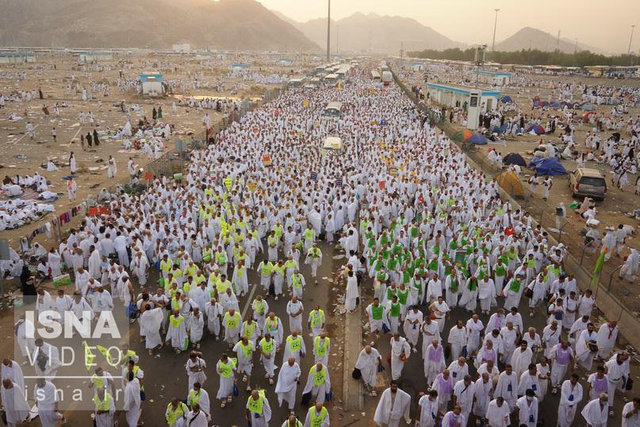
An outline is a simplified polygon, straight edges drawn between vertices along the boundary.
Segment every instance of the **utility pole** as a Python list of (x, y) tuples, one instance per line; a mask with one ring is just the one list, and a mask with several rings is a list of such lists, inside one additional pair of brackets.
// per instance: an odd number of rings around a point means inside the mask
[(328, 11), (327, 32), (327, 57), (326, 59), (328, 63), (329, 63), (331, 59), (330, 48), (330, 40), (331, 20), (331, 0), (328, 0)]
[(557, 40), (556, 49), (559, 53), (560, 49), (560, 36), (561, 32), (562, 31), (558, 30)]
[(493, 10), (495, 11), (494, 27), (493, 35), (492, 48), (492, 53), (495, 49), (495, 44), (496, 34), (497, 24), (498, 12), (501, 10), (497, 8)]
[(403, 55), (404, 51), (403, 46), (403, 42), (401, 41), (400, 57), (401, 62), (403, 59)]
[(632, 42), (634, 32), (635, 24), (633, 25), (631, 25), (631, 31), (630, 38), (629, 42), (627, 55), (630, 55)]

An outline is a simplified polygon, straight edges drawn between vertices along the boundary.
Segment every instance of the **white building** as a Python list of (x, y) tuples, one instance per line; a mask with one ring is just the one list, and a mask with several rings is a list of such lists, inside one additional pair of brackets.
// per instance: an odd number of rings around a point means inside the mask
[(189, 53), (191, 52), (191, 48), (189, 43), (182, 43), (178, 44), (173, 44), (173, 51), (179, 53)]
[(80, 63), (93, 63), (101, 61), (107, 61), (113, 59), (113, 53), (105, 51), (88, 51), (84, 52), (77, 52), (78, 58)]
[(477, 92), (480, 97), (480, 112), (484, 113), (490, 111), (496, 110), (498, 105), (498, 100), (502, 92), (480, 89), (476, 89), (460, 86), (455, 86), (432, 83), (427, 83), (427, 91), (431, 100), (439, 104), (449, 107), (465, 108), (469, 106), (471, 92)]
[(142, 86), (142, 94), (152, 96), (160, 96), (164, 94), (163, 77), (159, 72), (145, 72), (139, 75)]
[(0, 64), (14, 64), (36, 62), (36, 57), (33, 52), (0, 52)]

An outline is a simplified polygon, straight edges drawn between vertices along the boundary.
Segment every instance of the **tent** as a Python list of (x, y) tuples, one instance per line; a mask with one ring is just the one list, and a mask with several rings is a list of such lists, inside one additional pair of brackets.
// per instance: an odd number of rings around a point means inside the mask
[(512, 98), (506, 94), (499, 99), (499, 102), (504, 103), (510, 103), (514, 102)]
[(338, 151), (342, 149), (342, 143), (341, 138), (335, 137), (327, 137), (324, 142), (323, 147), (324, 149), (333, 150), (338, 150)]
[(559, 108), (560, 106), (560, 104), (556, 102), (551, 102), (549, 105), (550, 107), (555, 108)]
[(462, 141), (467, 141), (473, 134), (473, 132), (467, 129), (465, 129), (458, 132), (457, 131), (456, 138)]
[(570, 102), (563, 101), (559, 104), (564, 108), (565, 107), (567, 107), (571, 109), (575, 108), (576, 104), (574, 104)]
[(545, 129), (542, 126), (538, 125), (531, 125), (531, 126), (527, 128), (526, 132), (529, 133), (533, 131), (536, 135), (540, 135), (545, 133)]
[(558, 159), (554, 157), (544, 158), (539, 158), (533, 157), (529, 164), (529, 167), (535, 170), (538, 175), (566, 175), (567, 173), (566, 169), (562, 165)]
[(589, 111), (585, 113), (584, 112), (582, 119), (583, 117), (583, 121), (588, 121), (590, 120), (590, 116), (596, 113), (593, 111)]
[(526, 162), (522, 156), (520, 154), (516, 153), (510, 153), (503, 157), (503, 163), (506, 165), (510, 165), (515, 164), (524, 167), (526, 167)]
[(487, 139), (482, 135), (477, 133), (475, 133), (465, 141), (470, 142), (479, 145), (484, 145), (488, 143)]
[(514, 172), (508, 170), (501, 172), (495, 179), (499, 186), (506, 192), (512, 196), (517, 197), (524, 197), (524, 191), (522, 183), (518, 177)]
[(549, 105), (550, 104), (546, 101), (534, 100), (533, 103), (533, 107), (545, 107)]
[(590, 103), (586, 103), (581, 106), (582, 110), (587, 111), (594, 111), (595, 109), (594, 105)]

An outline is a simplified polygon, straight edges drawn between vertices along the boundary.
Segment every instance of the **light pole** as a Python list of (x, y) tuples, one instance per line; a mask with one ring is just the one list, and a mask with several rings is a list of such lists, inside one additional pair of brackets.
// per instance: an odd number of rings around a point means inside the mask
[(330, 53), (330, 39), (331, 19), (331, 0), (328, 0), (328, 11), (327, 32), (327, 61), (329, 64), (331, 58)]
[(500, 10), (501, 9), (498, 8), (494, 9), (495, 13), (494, 26), (493, 36), (492, 47), (492, 53), (495, 49), (495, 41), (496, 35), (497, 23), (498, 13)]
[(631, 29), (630, 38), (629, 42), (627, 55), (630, 55), (631, 48), (633, 36), (635, 25), (636, 24), (632, 25), (631, 24)]

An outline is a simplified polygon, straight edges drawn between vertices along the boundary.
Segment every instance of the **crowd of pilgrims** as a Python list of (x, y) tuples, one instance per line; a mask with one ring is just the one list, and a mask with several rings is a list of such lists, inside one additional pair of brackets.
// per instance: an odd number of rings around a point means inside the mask
[[(496, 185), (468, 164), (463, 153), (441, 132), (427, 123), (397, 87), (380, 88), (367, 79), (368, 71), (353, 71), (342, 88), (292, 89), (224, 129), (209, 148), (193, 152), (182, 180), (155, 178), (143, 194), (125, 194), (110, 203), (110, 214), (88, 218), (57, 248), (51, 248), (46, 261), (48, 275), (58, 276), (65, 267), (72, 270), (76, 289), (72, 298), (61, 289), (54, 295), (38, 290), (38, 307), (98, 313), (120, 303), (139, 316), (140, 335), (151, 357), (166, 351), (187, 352), (188, 394), (170, 400), (165, 413), (169, 426), (203, 427), (216, 420), (207, 388), (218, 388), (215, 398), (223, 409), (238, 395), (237, 386), (247, 387), (247, 418), (253, 427), (269, 425), (275, 401), (293, 411), (283, 425), (328, 426), (331, 418), (324, 401), (332, 396), (329, 372), (330, 338), (325, 330), (329, 307), (303, 307), (306, 286), (328, 286), (318, 275), (318, 268), (334, 254), (323, 254), (317, 242), (337, 243), (348, 259), (339, 272), (348, 312), (362, 304), (368, 337), (355, 365), (354, 378), (362, 379), (367, 394), (377, 399), (376, 374), (386, 366), (392, 383), (380, 396), (373, 421), (391, 427), (411, 418), (411, 396), (401, 389), (404, 363), (411, 357), (424, 358), (424, 385), (415, 417), (418, 426), (464, 426), (473, 419), (495, 426), (510, 426), (510, 417), (520, 425), (535, 426), (540, 419), (546, 393), (561, 393), (557, 425), (570, 426), (583, 399), (590, 402), (581, 413), (591, 426), (605, 426), (617, 391), (623, 389), (630, 374), (627, 353), (612, 354), (618, 331), (614, 321), (596, 327), (589, 318), (595, 303), (590, 291), (580, 292), (575, 279), (562, 268), (567, 248), (549, 244), (547, 232), (534, 224), (529, 214), (500, 199)], [(97, 426), (113, 426), (115, 409), (106, 404), (110, 390), (103, 370), (95, 372), (99, 381), (95, 418)], [(199, 352), (201, 340), (222, 339), (230, 348), (208, 369), (205, 355)], [(528, 327), (518, 309), (524, 294), (532, 317), (538, 311), (549, 318), (543, 332)], [(343, 139), (344, 149), (336, 154), (320, 148), (329, 131)], [(344, 103), (339, 122), (321, 117), (325, 106), (334, 99)], [(269, 386), (252, 390), (253, 363), (262, 363)], [(144, 375), (138, 364), (145, 359), (126, 349), (126, 362), (140, 381)], [(126, 412), (128, 425), (135, 426), (140, 418), (140, 401), (133, 401)], [(638, 401), (627, 404), (622, 418), (638, 424)], [(452, 310), (469, 312), (469, 321), (446, 324)], [(267, 301), (288, 298), (285, 312), (273, 313)], [(388, 360), (375, 348), (381, 338), (392, 344)], [(306, 357), (315, 360), (309, 372), (301, 373), (299, 361)], [(310, 332), (314, 338), (308, 355), (302, 336)], [(298, 425), (296, 400), (300, 397), (305, 407)], [(250, 311), (243, 320), (239, 304), (250, 301)], [(248, 270), (256, 270), (260, 283), (249, 283)], [(31, 345), (18, 324), (15, 337)], [(149, 282), (149, 273), (158, 269), (158, 285)], [(251, 287), (258, 287), (254, 300), (248, 301)], [(303, 391), (297, 388), (300, 379), (307, 379)]]

